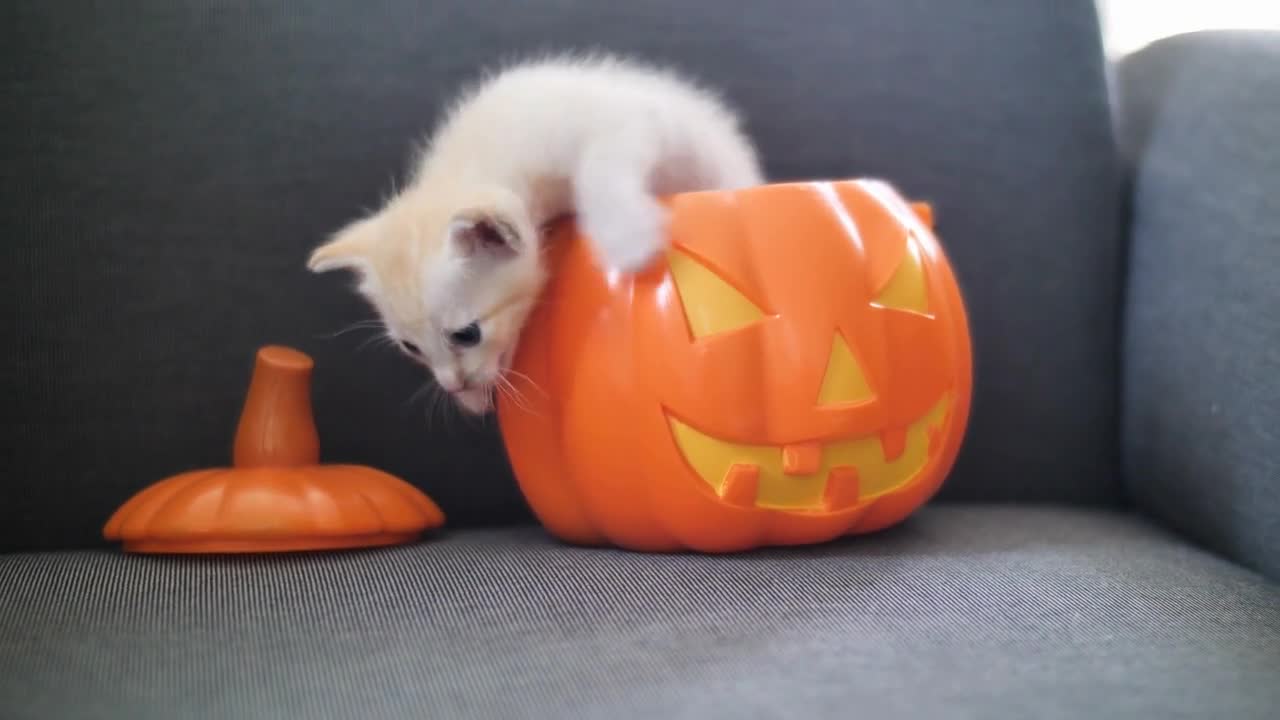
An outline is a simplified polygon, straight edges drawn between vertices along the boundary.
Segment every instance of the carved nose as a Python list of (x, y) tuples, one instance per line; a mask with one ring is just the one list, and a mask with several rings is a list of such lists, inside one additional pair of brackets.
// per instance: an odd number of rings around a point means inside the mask
[(817, 472), (821, 465), (821, 444), (817, 442), (789, 444), (782, 448), (782, 462), (784, 475), (809, 475)]

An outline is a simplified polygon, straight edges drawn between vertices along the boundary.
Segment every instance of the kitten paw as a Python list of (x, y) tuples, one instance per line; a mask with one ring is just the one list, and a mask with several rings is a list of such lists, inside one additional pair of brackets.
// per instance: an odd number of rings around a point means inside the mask
[(665, 250), (668, 212), (656, 202), (629, 212), (619, 212), (617, 208), (607, 217), (584, 223), (587, 234), (592, 238), (598, 261), (605, 269), (626, 272), (638, 272), (650, 266)]

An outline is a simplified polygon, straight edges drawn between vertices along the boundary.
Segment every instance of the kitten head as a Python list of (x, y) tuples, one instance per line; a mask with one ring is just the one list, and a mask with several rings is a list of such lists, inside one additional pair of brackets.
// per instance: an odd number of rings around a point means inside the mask
[(404, 353), (429, 368), (437, 383), (466, 410), (479, 415), (492, 407), (494, 389), (511, 362), (521, 329), (546, 278), (538, 253), (537, 229), (516, 194), (496, 188), (453, 189), (446, 193), (433, 193), (425, 188), (411, 188), (373, 215), (350, 224), (313, 252), (306, 266), (316, 273), (339, 269), (355, 271), (359, 279), (358, 290), (380, 314), (388, 333)]

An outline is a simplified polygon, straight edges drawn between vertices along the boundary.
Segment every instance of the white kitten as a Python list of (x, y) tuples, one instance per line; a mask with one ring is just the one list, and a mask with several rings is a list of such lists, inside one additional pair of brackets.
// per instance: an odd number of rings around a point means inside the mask
[(345, 267), (361, 275), (360, 291), (378, 311), (390, 334), (409, 354), (430, 368), (438, 384), (473, 414), (491, 408), (493, 388), (508, 367), (522, 327), (547, 277), (540, 255), (540, 227), (557, 218), (574, 212), (604, 267), (624, 271), (641, 270), (664, 250), (666, 216), (654, 196), (689, 191), (745, 187), (763, 183), (755, 152), (732, 111), (715, 96), (672, 73), (611, 57), (574, 58), (560, 57), (518, 64), (485, 79), (459, 100), (426, 146), (409, 184), (374, 215), (350, 224), (312, 254), (307, 266), (317, 273)]

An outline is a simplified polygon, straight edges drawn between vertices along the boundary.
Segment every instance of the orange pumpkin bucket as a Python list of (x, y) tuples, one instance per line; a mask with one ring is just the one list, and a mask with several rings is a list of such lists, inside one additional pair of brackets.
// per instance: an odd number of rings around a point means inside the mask
[(500, 426), (519, 485), (538, 518), (550, 532), (568, 542), (652, 551), (737, 551), (761, 546), (817, 543), (847, 534), (871, 532), (900, 522), (935, 493), (952, 466), (966, 428), (971, 396), (971, 350), (966, 316), (957, 282), (933, 232), (929, 207), (906, 202), (889, 184), (853, 179), (841, 182), (781, 183), (736, 191), (692, 193), (670, 197), (669, 251), (653, 269), (633, 276), (600, 271), (574, 224), (563, 224), (552, 239), (553, 278), (524, 332), (513, 366), (516, 390), (499, 400)]
[(376, 546), (410, 542), (427, 530), (444, 524), (444, 514), (427, 496), (405, 481), (370, 467), (350, 465), (319, 465), (319, 444), (310, 401), (311, 359), (300, 351), (270, 345), (259, 350), (234, 444), (233, 467), (190, 471), (157, 482), (138, 493), (115, 512), (104, 528), (105, 539), (122, 542), (125, 551), (143, 553), (233, 553), (317, 550)]

